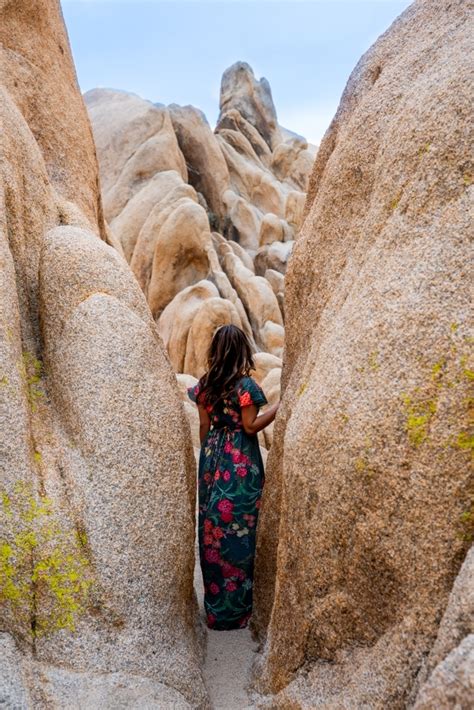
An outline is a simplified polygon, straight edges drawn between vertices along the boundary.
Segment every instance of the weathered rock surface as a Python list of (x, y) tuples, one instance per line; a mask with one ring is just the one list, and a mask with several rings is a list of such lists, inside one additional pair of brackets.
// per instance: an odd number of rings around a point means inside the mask
[[(361, 59), (350, 78), (335, 117), (322, 142), (311, 179), (305, 221), (286, 271), (286, 336), (283, 378), (284, 397), (275, 426), (260, 521), (254, 623), (266, 645), (256, 675), (260, 689), (273, 694), (270, 708), (406, 708), (419, 670), (430, 651), (454, 581), (472, 539), (472, 471), (469, 467), (468, 396), (469, 288), (467, 269), (473, 170), (468, 161), (470, 143), (470, 9), (464, 1), (415, 1)], [(468, 637), (444, 644), (420, 700), (421, 707), (463, 707), (461, 689), (473, 661)], [(440, 688), (449, 677), (457, 679), (443, 701)]]
[[(175, 371), (200, 376), (206, 367), (206, 352), (215, 327), (226, 322), (240, 324), (260, 350), (281, 357), (283, 346), (284, 280), (278, 276), (284, 273), (294, 240), (302, 221), (305, 196), (313, 155), (304, 139), (279, 127), (268, 81), (255, 79), (250, 66), (239, 62), (228, 69), (222, 78), (220, 118), (213, 133), (203, 113), (191, 106), (157, 106), (124, 92), (97, 89), (85, 94), (97, 144), (104, 195), (105, 212), (114, 238), (118, 241), (144, 293), (163, 336)], [(212, 295), (202, 296), (211, 287)]]
[[(23, 3), (0, 2), (1, 147), (0, 188), (0, 623), (0, 703), (10, 707), (142, 707), (146, 698), (147, 707), (207, 707), (207, 699), (201, 676), (192, 577), (195, 503), (193, 451), (176, 381), (145, 298), (122, 255), (99, 238), (108, 234), (102, 219), (97, 166), (89, 123), (77, 86), (59, 3), (29, 0)], [(180, 536), (172, 534), (177, 515), (180, 522)]]
[(421, 686), (414, 705), (415, 710), (428, 710), (428, 708), (450, 708), (454, 707), (467, 708), (471, 707), (474, 694), (474, 548), (471, 547), (452, 589), (448, 604), (439, 628), (436, 640), (425, 665), (417, 678), (417, 685)]

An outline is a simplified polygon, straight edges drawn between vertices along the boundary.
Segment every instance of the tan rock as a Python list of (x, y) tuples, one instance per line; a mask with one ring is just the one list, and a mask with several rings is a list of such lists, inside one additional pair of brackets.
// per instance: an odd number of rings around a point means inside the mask
[(302, 224), (304, 211), (305, 197), (305, 193), (297, 191), (290, 191), (287, 196), (285, 210), (285, 218), (288, 224), (292, 226), (297, 232)]
[[(155, 237), (154, 253), (147, 293), (149, 306), (156, 319), (165, 307), (179, 291), (207, 276), (209, 272), (209, 259), (207, 251), (212, 248), (212, 240), (206, 213), (202, 207), (188, 198), (183, 198), (177, 202), (175, 208), (172, 204), (165, 220), (161, 225), (159, 212), (157, 216), (160, 222), (159, 230), (155, 230), (153, 223), (149, 226)], [(152, 211), (150, 219), (155, 218)]]
[(0, 73), (2, 85), (35, 136), (44, 159), (44, 164), (53, 187), (64, 199), (76, 203), (90, 223), (98, 225), (103, 239), (105, 235), (101, 198), (97, 188), (97, 161), (87, 114), (78, 89), (75, 70), (70, 52), (69, 42), (57, 2), (47, 4), (42, 0), (24, 0), (20, 14), (17, 4), (3, 0), (0, 6), (1, 17), (0, 32)]
[(469, 708), (472, 704), (472, 700), (474, 696), (474, 634), (470, 634), (435, 668), (427, 683), (422, 688), (414, 706), (414, 710), (450, 710), (454, 708)]
[(178, 172), (186, 183), (187, 173), (185, 161), (178, 144), (168, 110), (163, 107), (159, 107), (130, 93), (107, 89), (95, 89), (85, 94), (85, 99), (91, 119), (99, 158), (105, 213), (109, 222), (119, 214), (128, 202), (156, 173), (171, 170)]
[[(280, 398), (281, 380), (281, 367), (276, 367), (269, 371), (265, 377), (261, 385), (269, 404), (272, 405), (278, 402)], [(273, 431), (274, 426), (273, 422), (263, 430), (266, 448), (269, 450), (273, 442)]]
[[(260, 331), (260, 339), (262, 343), (262, 347), (267, 351), (282, 358), (284, 343), (284, 329), (280, 311), (279, 311), (281, 323), (277, 323), (273, 320), (267, 320)], [(258, 279), (261, 277), (256, 277), (254, 278)], [(261, 286), (262, 282), (258, 284)]]
[(273, 213), (266, 213), (263, 218), (260, 226), (259, 243), (259, 247), (277, 241), (283, 241), (285, 232), (284, 221), (279, 218)]
[(245, 248), (249, 250), (256, 250), (258, 247), (258, 237), (260, 228), (261, 216), (258, 210), (249, 202), (231, 190), (227, 190), (224, 195), (223, 200), (230, 219), (234, 228), (234, 238)]
[(220, 298), (211, 298), (203, 303), (197, 312), (190, 329), (188, 337), (184, 366), (184, 370), (198, 377), (202, 376), (208, 368), (208, 351), (213, 336), (217, 328), (223, 325), (232, 323), (242, 328), (239, 315), (234, 305), (230, 301)]
[(254, 356), (255, 365), (256, 369), (252, 375), (257, 382), (261, 385), (266, 377), (273, 369), (282, 367), (282, 362), (281, 358), (266, 352), (257, 352)]
[(263, 164), (269, 166), (271, 159), (271, 150), (256, 128), (243, 117), (237, 109), (231, 109), (220, 115), (216, 128), (217, 134), (227, 130), (242, 134), (249, 142), (256, 156)]
[(251, 323), (257, 345), (268, 352), (273, 352), (272, 348), (276, 349), (275, 355), (280, 355), (282, 348), (282, 338), (278, 338), (277, 333), (278, 328), (282, 329), (282, 319), (276, 298), (268, 282), (262, 277), (257, 276), (247, 269), (235, 254), (227, 252), (223, 255), (221, 263), (233, 286), (236, 290), (245, 308)]
[(217, 250), (224, 248), (223, 254), (230, 249), (238, 256), (246, 268), (253, 272), (255, 272), (253, 260), (248, 251), (247, 251), (238, 243), (232, 240), (224, 239), (219, 233), (213, 233), (213, 238), (214, 244)]
[(193, 449), (197, 449), (199, 457), (201, 445), (199, 435), (199, 415), (197, 407), (189, 398), (187, 392), (188, 388), (194, 386), (198, 380), (191, 375), (181, 373), (176, 376), (186, 416), (190, 427)]
[(284, 276), (279, 272), (275, 270), (271, 269), (267, 269), (264, 274), (265, 279), (269, 282), (275, 294), (278, 298), (279, 294), (284, 294)]
[(275, 242), (262, 246), (257, 252), (254, 259), (255, 271), (258, 275), (263, 275), (269, 269), (285, 274), (290, 256), (294, 245), (294, 241), (286, 241), (284, 242)]
[(158, 322), (159, 330), (169, 354), (173, 368), (177, 372), (186, 372), (199, 378), (207, 368), (207, 358), (209, 346), (216, 328), (224, 324), (233, 323), (239, 327), (243, 326), (237, 307), (229, 300), (220, 298), (218, 289), (211, 281), (203, 280), (180, 291), (164, 310)]
[(421, 687), (416, 697), (414, 708), (418, 710), (432, 708), (468, 707), (474, 691), (474, 548), (471, 547), (453, 586), (447, 607), (442, 619), (436, 640), (425, 664), (417, 678), (417, 685)]
[[(286, 337), (282, 404), (276, 421), (259, 526), (254, 623), (267, 640), (257, 673), (260, 687), (277, 695), (270, 706), (285, 708), (404, 707), (421, 664), (429, 652), (454, 579), (467, 550), (473, 477), (468, 466), (467, 357), (469, 334), (468, 236), (472, 229), (468, 208), (471, 189), (466, 164), (469, 141), (469, 10), (465, 2), (419, 1), (412, 4), (360, 61), (349, 80), (336, 116), (320, 147), (311, 181), (305, 220), (286, 273)], [(470, 656), (465, 645), (446, 663), (458, 679), (466, 676)], [(288, 625), (289, 609), (299, 609)]]
[(314, 160), (314, 156), (307, 150), (308, 146), (306, 140), (299, 137), (294, 137), (276, 146), (272, 156), (271, 167), (275, 175), (281, 180), (287, 181), (295, 187), (306, 193), (308, 186), (308, 180)]
[(190, 184), (199, 192), (203, 194), (210, 209), (221, 220), (225, 215), (223, 209), (222, 196), (229, 184), (229, 172), (221, 150), (215, 135), (211, 130), (206, 118), (200, 110), (192, 106), (182, 107), (172, 103), (168, 108), (180, 148), (185, 158), (188, 167)]
[(131, 261), (140, 232), (152, 209), (159, 204), (164, 208), (183, 197), (189, 197), (193, 199), (195, 193), (193, 189), (184, 183), (179, 173), (173, 170), (160, 172), (153, 176), (145, 186), (131, 198), (119, 215), (110, 224), (111, 229), (121, 243), (127, 262)]
[(268, 81), (264, 78), (257, 81), (250, 66), (244, 62), (236, 62), (224, 72), (221, 84), (220, 106), (221, 116), (226, 114), (229, 110), (236, 109), (254, 127), (272, 149), (281, 139), (276, 113)]

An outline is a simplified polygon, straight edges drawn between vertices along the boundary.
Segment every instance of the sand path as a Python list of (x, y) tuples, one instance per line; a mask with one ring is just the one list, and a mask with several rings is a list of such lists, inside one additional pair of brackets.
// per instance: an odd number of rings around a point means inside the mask
[[(257, 645), (252, 639), (249, 629), (232, 631), (216, 631), (208, 630), (207, 639), (207, 649), (204, 667), (204, 678), (210, 697), (213, 710), (254, 710), (256, 706), (251, 701), (246, 689), (249, 682), (250, 669), (256, 654)], [(203, 602), (203, 587), (197, 552), (197, 563), (195, 569), (194, 582), (202, 616), (204, 617)]]

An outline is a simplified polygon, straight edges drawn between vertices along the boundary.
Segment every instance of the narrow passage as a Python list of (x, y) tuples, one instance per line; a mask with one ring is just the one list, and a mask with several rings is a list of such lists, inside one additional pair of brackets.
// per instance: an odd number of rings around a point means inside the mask
[[(255, 710), (255, 706), (251, 701), (247, 692), (247, 688), (250, 678), (250, 671), (258, 645), (252, 640), (250, 630), (247, 628), (242, 630), (220, 631), (207, 630), (207, 648), (204, 666), (204, 679), (209, 692), (213, 710)], [(203, 605), (203, 587), (198, 548), (196, 551), (196, 562), (194, 580), (194, 584), (199, 603), (202, 620), (205, 624), (205, 617)]]

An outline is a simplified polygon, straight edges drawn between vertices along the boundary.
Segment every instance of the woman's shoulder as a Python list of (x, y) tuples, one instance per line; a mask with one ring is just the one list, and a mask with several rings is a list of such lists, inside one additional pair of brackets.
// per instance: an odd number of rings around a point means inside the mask
[(199, 393), (201, 392), (201, 381), (198, 381), (196, 384), (191, 386), (187, 388), (187, 392), (188, 396), (192, 401), (197, 403)]
[(245, 401), (245, 404), (253, 404), (260, 405), (268, 403), (261, 387), (251, 376), (247, 375), (240, 378), (236, 387), (241, 406)]

